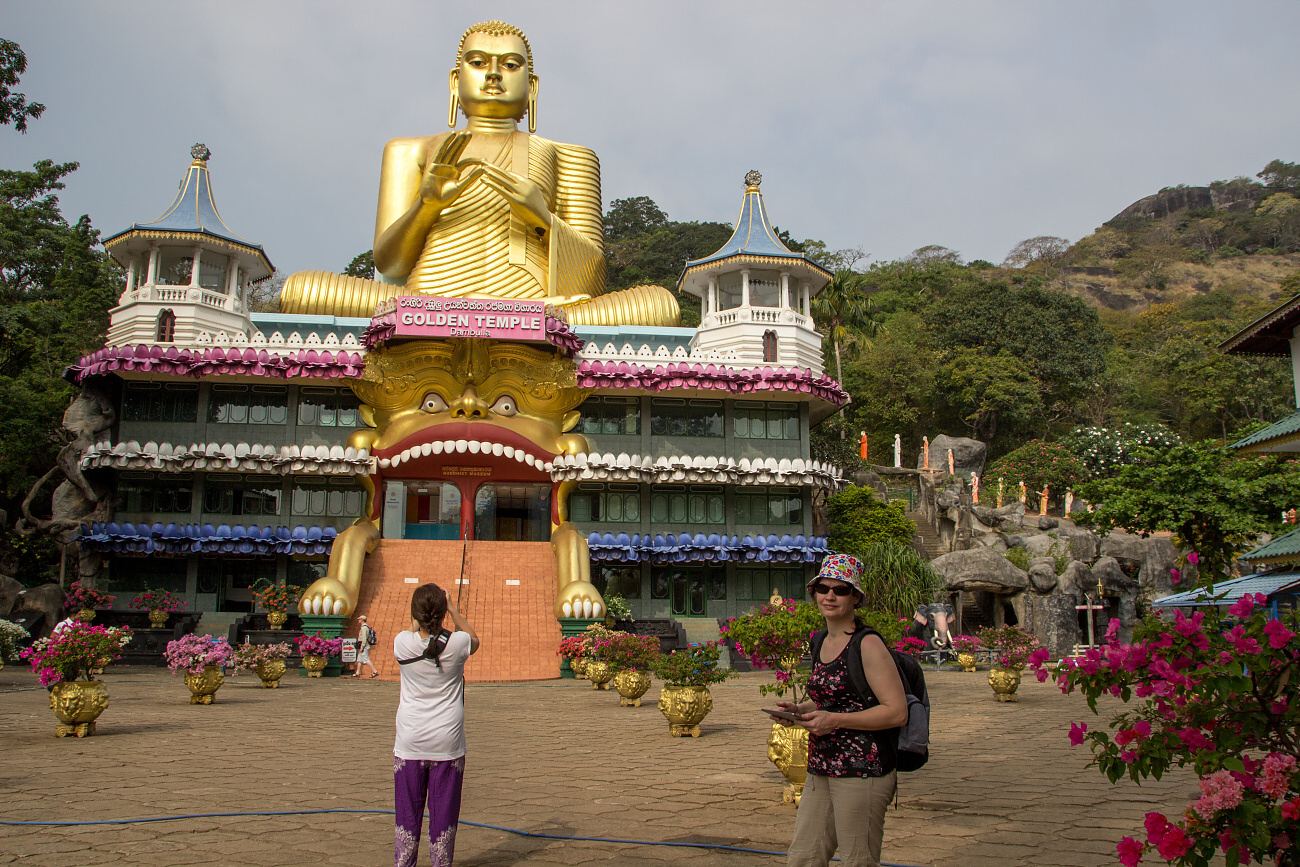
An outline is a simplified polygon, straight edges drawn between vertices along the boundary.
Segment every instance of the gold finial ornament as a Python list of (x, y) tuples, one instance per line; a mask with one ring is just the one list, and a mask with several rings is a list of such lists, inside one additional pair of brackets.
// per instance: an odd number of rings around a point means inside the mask
[[(375, 264), (385, 283), (314, 271), (292, 274), (281, 293), (281, 310), (285, 313), (367, 317), (378, 302), (396, 294), (450, 297), (479, 296), (540, 299), (569, 310), (571, 323), (674, 326), (681, 322), (676, 303), (667, 289), (620, 299), (623, 293), (606, 293), (600, 166), (595, 153), (581, 146), (550, 141), (534, 134), (539, 84), (528, 39), (518, 28), (497, 20), (471, 26), (462, 37), (449, 79), (449, 127), (463, 114), (466, 128), (434, 135), (392, 139), (382, 157), (374, 249)], [(527, 114), (528, 133), (518, 129), (518, 122)]]

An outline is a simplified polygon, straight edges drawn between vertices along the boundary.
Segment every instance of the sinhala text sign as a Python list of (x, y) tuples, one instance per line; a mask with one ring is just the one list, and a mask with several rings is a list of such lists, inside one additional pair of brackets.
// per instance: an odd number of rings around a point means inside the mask
[(421, 338), (469, 337), (544, 342), (546, 338), (545, 315), (545, 301), (492, 298), (448, 298), (417, 296), (401, 296), (395, 299), (395, 336)]

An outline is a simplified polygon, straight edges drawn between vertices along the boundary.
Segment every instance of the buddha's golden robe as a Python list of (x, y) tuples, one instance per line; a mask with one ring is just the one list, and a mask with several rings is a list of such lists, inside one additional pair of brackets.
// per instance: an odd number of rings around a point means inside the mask
[[(500, 136), (500, 146), (490, 162), (537, 183), (552, 215), (551, 227), (542, 234), (532, 230), (514, 213), (505, 199), (480, 179), (439, 215), (429, 232), (419, 258), (404, 283), (406, 293), (453, 297), (471, 295), (542, 299), (556, 296), (599, 295), (604, 291), (605, 271), (598, 157), (588, 148), (554, 142), (523, 131)], [(281, 312), (359, 317), (371, 316), (377, 303), (395, 294), (392, 284), (318, 271), (292, 274), (281, 291)], [(439, 136), (429, 143), (430, 158), (440, 142)]]

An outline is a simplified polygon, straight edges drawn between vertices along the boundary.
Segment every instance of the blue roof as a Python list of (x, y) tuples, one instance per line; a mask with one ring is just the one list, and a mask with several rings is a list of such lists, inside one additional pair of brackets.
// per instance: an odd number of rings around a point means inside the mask
[(759, 187), (761, 176), (756, 172), (750, 172), (746, 177), (746, 186), (740, 212), (732, 236), (719, 250), (708, 256), (686, 262), (686, 269), (739, 255), (803, 261), (820, 268), (803, 253), (797, 253), (788, 249), (774, 231), (767, 215), (764, 202)]
[(194, 157), (173, 203), (159, 218), (149, 223), (134, 223), (128, 228), (104, 240), (105, 245), (134, 231), (178, 232), (205, 235), (240, 245), (265, 256), (262, 246), (240, 236), (226, 225), (217, 211), (211, 187), (207, 158), (211, 154), (201, 144), (190, 151)]
[(1260, 594), (1270, 598), (1278, 592), (1300, 588), (1300, 573), (1293, 572), (1267, 574), (1261, 573), (1214, 584), (1214, 599), (1203, 588), (1171, 595), (1152, 601), (1151, 606), (1165, 608), (1192, 607), (1235, 604), (1245, 593)]

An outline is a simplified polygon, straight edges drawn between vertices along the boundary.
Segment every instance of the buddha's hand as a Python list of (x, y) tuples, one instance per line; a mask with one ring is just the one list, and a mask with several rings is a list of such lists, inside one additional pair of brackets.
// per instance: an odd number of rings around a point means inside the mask
[(475, 165), (482, 168), (484, 183), (501, 194), (518, 216), (531, 228), (541, 233), (547, 230), (551, 226), (552, 215), (541, 190), (537, 184), (526, 178), (487, 162), (475, 162)]
[(462, 130), (450, 134), (442, 143), (432, 158), (424, 167), (420, 190), (420, 198), (423, 203), (440, 211), (452, 204), (467, 187), (483, 174), (483, 164), (477, 161), (460, 162), (460, 158), (470, 141), (470, 132)]

